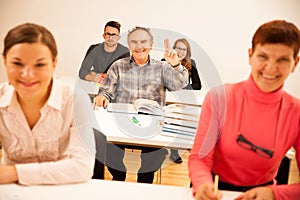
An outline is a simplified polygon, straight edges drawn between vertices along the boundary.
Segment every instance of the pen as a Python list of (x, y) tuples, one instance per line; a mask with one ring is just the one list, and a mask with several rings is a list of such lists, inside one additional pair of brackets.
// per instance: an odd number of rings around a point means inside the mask
[(133, 123), (139, 126), (141, 126), (138, 120), (133, 116), (131, 119)]
[(219, 176), (217, 175), (215, 175), (214, 180), (214, 196), (218, 195), (217, 194), (218, 188)]

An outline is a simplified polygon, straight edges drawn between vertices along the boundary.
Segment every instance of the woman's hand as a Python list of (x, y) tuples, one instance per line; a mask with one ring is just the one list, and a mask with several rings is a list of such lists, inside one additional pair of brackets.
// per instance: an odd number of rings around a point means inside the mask
[(195, 197), (196, 200), (220, 200), (222, 196), (221, 192), (219, 190), (215, 193), (214, 189), (214, 185), (211, 183), (204, 183), (198, 187), (194, 197)]
[(14, 183), (18, 182), (18, 178), (17, 173), (15, 166), (4, 166), (0, 165), (0, 184), (3, 184)]
[(236, 200), (275, 200), (274, 194), (272, 189), (269, 187), (258, 187), (247, 191), (235, 199)]

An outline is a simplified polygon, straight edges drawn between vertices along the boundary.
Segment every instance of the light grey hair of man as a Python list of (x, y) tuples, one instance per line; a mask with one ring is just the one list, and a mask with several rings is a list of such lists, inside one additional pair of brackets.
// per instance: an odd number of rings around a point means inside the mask
[(138, 30), (142, 30), (148, 33), (148, 34), (150, 38), (151, 43), (153, 43), (153, 36), (150, 30), (150, 28), (147, 28), (139, 26), (135, 26), (135, 27), (129, 30), (128, 32), (127, 39), (128, 44), (129, 42), (129, 38), (132, 33)]

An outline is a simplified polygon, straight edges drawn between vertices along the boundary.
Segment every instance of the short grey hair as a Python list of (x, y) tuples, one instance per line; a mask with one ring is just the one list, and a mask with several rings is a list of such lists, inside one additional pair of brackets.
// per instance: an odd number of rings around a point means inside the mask
[(142, 30), (147, 32), (150, 38), (151, 43), (153, 43), (153, 36), (150, 30), (150, 28), (141, 27), (139, 26), (135, 26), (135, 27), (129, 30), (128, 32), (127, 39), (128, 44), (129, 42), (129, 38), (132, 33), (138, 30)]

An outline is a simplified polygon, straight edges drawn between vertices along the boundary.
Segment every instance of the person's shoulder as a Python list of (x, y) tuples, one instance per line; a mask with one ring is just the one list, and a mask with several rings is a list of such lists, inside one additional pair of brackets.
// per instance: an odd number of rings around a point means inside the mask
[(245, 81), (240, 81), (242, 82), (230, 83), (219, 84), (210, 88), (209, 93), (211, 93), (213, 95), (222, 96), (227, 95), (236, 94), (240, 93), (243, 89), (244, 87)]
[(240, 80), (242, 81), (234, 82), (228, 82), (223, 84), (226, 90), (237, 90), (242, 89), (244, 88), (246, 83), (247, 83), (247, 80)]
[(245, 87), (246, 81), (239, 81), (241, 82), (232, 83), (228, 83), (224, 84), (224, 90), (226, 91), (226, 95), (229, 97), (230, 95), (231, 97), (236, 96), (242, 95), (243, 92)]
[(8, 82), (3, 82), (1, 83), (0, 84), (0, 91), (4, 90), (9, 87), (9, 86)]
[(130, 55), (129, 57), (120, 58), (120, 59), (115, 62), (118, 62), (128, 63), (132, 62)]
[(94, 44), (90, 45), (86, 53), (86, 57), (85, 55), (86, 58), (88, 54), (95, 54), (95, 52), (103, 51), (101, 50), (105, 48), (103, 48), (103, 43), (96, 43), (98, 44)]
[(90, 50), (97, 48), (95, 47), (99, 48), (103, 46), (103, 43), (97, 43), (95, 44), (91, 44), (89, 47)]
[(4, 83), (0, 83), (0, 97), (4, 95), (12, 86), (7, 83), (9, 82), (2, 82)]
[(127, 47), (120, 43), (118, 43), (118, 47), (117, 48), (123, 51), (129, 51), (129, 49)]
[(300, 111), (300, 98), (296, 97), (289, 93), (285, 91), (284, 90), (284, 95), (283, 93), (285, 100), (285, 102), (289, 102), (293, 105), (297, 106), (297, 107)]
[(190, 59), (190, 60), (192, 67), (196, 68), (196, 63), (194, 59)]
[(61, 80), (54, 79), (53, 86), (53, 90), (48, 101), (49, 105), (53, 105), (51, 106), (58, 109), (63, 113), (68, 112), (76, 112), (77, 108), (82, 109), (87, 108), (87, 106), (91, 105), (91, 101), (89, 96), (86, 91), (85, 92), (83, 88), (81, 88), (78, 82), (76, 82), (80, 80), (77, 80), (73, 83), (68, 83)]
[(68, 83), (64, 81), (56, 79), (55, 77), (53, 80), (53, 88), (55, 88), (55, 91), (60, 92), (64, 98), (68, 98), (68, 97), (72, 96), (74, 89), (76, 85), (77, 84), (72, 85), (72, 83)]
[(56, 79), (54, 79), (54, 82), (56, 90), (61, 94), (64, 100), (73, 100), (80, 97), (87, 96), (88, 98), (88, 96), (87, 92), (83, 90), (80, 86), (80, 84), (81, 83), (77, 82), (81, 80), (77, 80), (73, 83), (68, 83), (64, 81)]
[(124, 57), (116, 60), (116, 62), (115, 60), (111, 66), (112, 67), (117, 67), (129, 64), (131, 61), (131, 57), (129, 56), (130, 57)]

